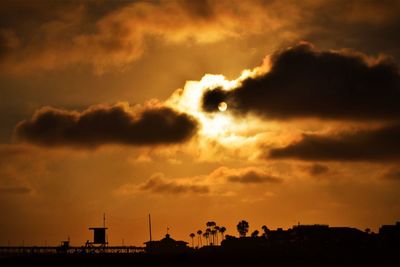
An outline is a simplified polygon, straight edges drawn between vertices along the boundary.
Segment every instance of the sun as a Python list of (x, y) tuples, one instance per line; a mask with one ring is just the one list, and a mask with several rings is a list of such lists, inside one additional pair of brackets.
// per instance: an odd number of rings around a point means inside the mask
[(226, 111), (228, 106), (226, 102), (223, 102), (219, 103), (218, 107), (219, 111), (223, 112)]

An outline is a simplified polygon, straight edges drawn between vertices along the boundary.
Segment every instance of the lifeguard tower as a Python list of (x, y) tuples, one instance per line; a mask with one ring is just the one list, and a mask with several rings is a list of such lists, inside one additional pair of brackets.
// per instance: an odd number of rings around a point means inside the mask
[(108, 244), (107, 236), (106, 231), (108, 228), (105, 227), (105, 214), (103, 214), (103, 227), (91, 227), (88, 229), (93, 231), (93, 240), (91, 243), (89, 240), (86, 242), (86, 246), (93, 246), (106, 247)]

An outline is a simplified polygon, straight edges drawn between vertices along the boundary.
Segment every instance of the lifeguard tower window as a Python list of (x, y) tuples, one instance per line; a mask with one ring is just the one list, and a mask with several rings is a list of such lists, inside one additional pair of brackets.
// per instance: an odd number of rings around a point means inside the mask
[(97, 227), (95, 228), (89, 228), (89, 230), (93, 230), (94, 235), (93, 238), (93, 244), (106, 244), (106, 229), (108, 228), (101, 227)]

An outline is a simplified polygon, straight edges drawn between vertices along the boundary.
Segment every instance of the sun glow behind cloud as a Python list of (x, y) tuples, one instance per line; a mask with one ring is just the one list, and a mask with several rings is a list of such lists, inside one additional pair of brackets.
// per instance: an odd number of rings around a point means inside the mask
[(234, 125), (233, 118), (226, 113), (207, 114), (202, 111), (201, 104), (202, 95), (207, 90), (211, 88), (221, 87), (225, 90), (230, 90), (238, 86), (238, 80), (229, 81), (222, 75), (217, 75), (205, 74), (200, 81), (187, 81), (183, 89), (177, 90), (167, 102), (169, 104), (180, 111), (188, 113), (198, 119), (201, 124), (200, 135), (211, 138), (219, 138), (225, 136), (230, 130), (231, 132)]
[(228, 107), (222, 111), (213, 113), (207, 113), (202, 110), (202, 96), (206, 91), (217, 87), (227, 91), (232, 90), (240, 85), (243, 80), (250, 77), (254, 77), (266, 72), (269, 70), (267, 61), (264, 61), (263, 65), (250, 70), (244, 70), (238, 78), (233, 80), (229, 80), (223, 75), (218, 75), (206, 74), (198, 81), (187, 81), (183, 89), (179, 89), (167, 100), (166, 104), (182, 112), (188, 113), (197, 119), (200, 123), (200, 127), (199, 135), (207, 139), (218, 142), (219, 144), (233, 146), (242, 145), (250, 141), (253, 142), (256, 137), (246, 134), (252, 129), (260, 127), (259, 123), (251, 120), (236, 118), (232, 116)]

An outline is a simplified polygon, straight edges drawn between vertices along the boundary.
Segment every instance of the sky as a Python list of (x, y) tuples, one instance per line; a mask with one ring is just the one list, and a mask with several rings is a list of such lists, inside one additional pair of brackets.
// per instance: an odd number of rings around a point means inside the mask
[(57, 245), (69, 236), (73, 245), (81, 245), (92, 238), (88, 227), (101, 226), (104, 212), (109, 229), (108, 240), (111, 245), (129, 244), (141, 246), (148, 239), (147, 216), (151, 213), (154, 239), (161, 239), (168, 230), (173, 238), (190, 242), (189, 234), (205, 227), (209, 220), (227, 228), (227, 234), (237, 235), (236, 225), (242, 218), (249, 222), (251, 231), (267, 226), (271, 229), (290, 227), (299, 223), (378, 229), (381, 224), (392, 224), (400, 219), (400, 167), (400, 38), (400, 3), (396, 1), (370, 1), (308, 0), (304, 1), (252, 0), (245, 1), (179, 0), (140, 1), (116, 0), (17, 1), (5, 0), (0, 3), (0, 225), (0, 245)]

